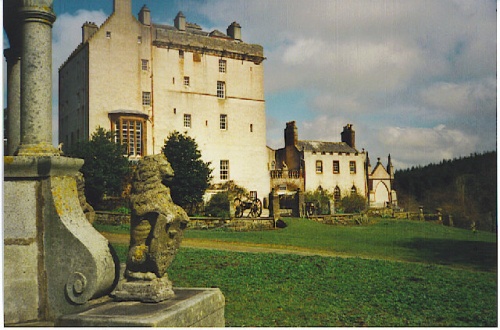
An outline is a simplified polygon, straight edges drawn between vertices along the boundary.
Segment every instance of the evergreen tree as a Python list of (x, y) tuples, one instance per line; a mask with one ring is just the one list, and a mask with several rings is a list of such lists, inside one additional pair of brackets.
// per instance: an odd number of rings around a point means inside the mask
[(123, 146), (116, 144), (113, 140), (111, 132), (107, 131), (102, 127), (98, 127), (96, 131), (92, 134), (91, 140), (78, 142), (75, 146), (68, 151), (68, 156), (78, 158), (83, 158), (85, 162), (80, 171), (83, 173), (85, 180), (85, 195), (90, 204), (98, 205), (104, 195), (121, 195), (123, 187), (123, 183), (130, 171), (128, 159), (123, 156)]
[(194, 139), (184, 134), (174, 131), (168, 137), (162, 150), (174, 171), (174, 176), (168, 184), (171, 191), (171, 195), (174, 202), (184, 208), (190, 214), (192, 215), (198, 204), (202, 202), (202, 198), (211, 181), (211, 173), (210, 162), (203, 162), (198, 146)]

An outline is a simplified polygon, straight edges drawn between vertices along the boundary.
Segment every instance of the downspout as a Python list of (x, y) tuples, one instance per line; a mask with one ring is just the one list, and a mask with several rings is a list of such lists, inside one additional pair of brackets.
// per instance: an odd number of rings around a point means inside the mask
[(154, 114), (154, 58), (153, 53), (154, 55), (153, 48), (153, 25), (151, 21), (150, 30), (150, 47), (151, 69), (151, 77), (150, 75), (151, 83), (151, 119), (150, 117), (151, 122), (151, 126), (152, 146), (152, 153), (154, 156), (155, 152), (155, 140), (154, 125), (155, 121)]

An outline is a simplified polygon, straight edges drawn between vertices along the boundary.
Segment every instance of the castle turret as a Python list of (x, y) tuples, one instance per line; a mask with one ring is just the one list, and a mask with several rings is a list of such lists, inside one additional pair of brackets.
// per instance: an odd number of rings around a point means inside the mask
[(298, 143), (298, 130), (296, 126), (296, 121), (286, 122), (286, 127), (284, 131), (285, 143), (285, 147), (288, 146), (296, 146)]
[(181, 10), (177, 15), (174, 20), (174, 25), (177, 29), (181, 31), (185, 31), (186, 29), (186, 18), (182, 12)]
[(353, 129), (353, 125), (351, 124), (346, 124), (348, 125), (344, 126), (343, 131), (341, 134), (341, 141), (346, 143), (348, 145), (353, 148), (355, 148), (355, 132)]

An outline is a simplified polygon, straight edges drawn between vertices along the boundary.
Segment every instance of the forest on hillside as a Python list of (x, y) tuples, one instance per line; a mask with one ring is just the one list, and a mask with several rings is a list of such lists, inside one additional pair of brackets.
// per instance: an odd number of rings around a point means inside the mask
[(469, 156), (451, 160), (444, 160), (438, 164), (432, 164), (425, 166), (420, 166), (395, 172), (394, 186), (398, 194), (398, 205), (408, 211), (418, 211), (419, 206), (424, 206), (424, 213), (435, 213), (436, 208), (441, 208), (445, 217), (452, 214), (454, 225), (464, 228), (470, 228), (475, 225), (477, 229), (492, 231), (496, 231), (497, 199), (497, 156), (496, 151), (479, 154), (473, 154)]

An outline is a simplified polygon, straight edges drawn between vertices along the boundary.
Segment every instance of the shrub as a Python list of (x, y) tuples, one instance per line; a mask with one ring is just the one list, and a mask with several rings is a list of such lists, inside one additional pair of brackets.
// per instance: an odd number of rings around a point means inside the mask
[(100, 203), (105, 195), (112, 196), (121, 196), (123, 189), (123, 184), (130, 171), (128, 159), (123, 156), (123, 146), (115, 143), (111, 132), (110, 132), (99, 126), (93, 134), (90, 141), (83, 141), (79, 142), (69, 150), (67, 154), (71, 157), (79, 158), (83, 158), (85, 162), (81, 169), (85, 179), (85, 194), (87, 199), (92, 206)]
[(343, 198), (342, 199), (342, 207), (346, 213), (358, 213), (365, 210), (367, 208), (367, 204), (366, 199), (362, 196), (356, 193), (357, 194), (352, 194)]
[(321, 188), (321, 186), (314, 191), (309, 191), (305, 192), (304, 197), (305, 202), (314, 202), (317, 214), (330, 214), (331, 212), (330, 205), (334, 199), (333, 198), (333, 194)]
[(214, 217), (229, 218), (230, 214), (229, 207), (229, 200), (227, 192), (221, 192), (213, 195), (208, 203), (205, 208), (205, 214)]
[(168, 184), (171, 192), (171, 196), (174, 202), (186, 210), (187, 213), (191, 215), (195, 213), (198, 205), (202, 202), (204, 194), (210, 183), (212, 170), (209, 162), (204, 162), (201, 158), (201, 153), (198, 149), (198, 146), (194, 139), (184, 134), (174, 131), (168, 137), (162, 150), (174, 171), (174, 176)]

